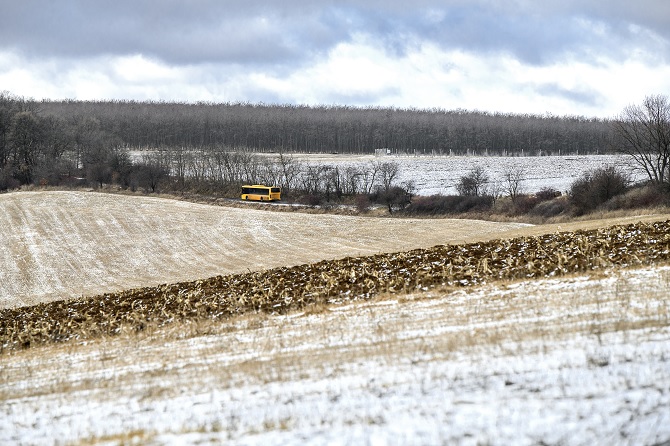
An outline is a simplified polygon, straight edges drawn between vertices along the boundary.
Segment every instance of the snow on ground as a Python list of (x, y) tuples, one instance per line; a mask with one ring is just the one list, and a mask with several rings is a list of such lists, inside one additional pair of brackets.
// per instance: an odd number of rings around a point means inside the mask
[(0, 444), (130, 443), (141, 444), (215, 444), (223, 442), (246, 445), (289, 444), (608, 444), (651, 445), (670, 440), (670, 316), (667, 303), (670, 266), (608, 272), (580, 277), (487, 285), (470, 289), (447, 290), (338, 306), (319, 313), (246, 317), (219, 325), (179, 328), (199, 335), (182, 337), (168, 331), (96, 341), (85, 344), (46, 347), (0, 356)]
[(482, 167), (489, 178), (489, 187), (505, 188), (505, 172), (522, 169), (521, 193), (535, 193), (544, 188), (552, 188), (563, 193), (569, 190), (572, 183), (587, 171), (608, 166), (615, 166), (631, 177), (635, 181), (643, 180), (647, 177), (633, 162), (632, 157), (625, 155), (580, 155), (558, 156), (520, 156), (516, 157), (494, 156), (418, 156), (396, 155), (376, 157), (372, 155), (337, 155), (299, 154), (294, 158), (313, 164), (327, 164), (336, 165), (342, 168), (349, 166), (366, 165), (372, 162), (394, 162), (400, 165), (399, 182), (413, 181), (416, 187), (416, 193), (420, 195), (447, 194), (457, 194), (456, 186), (460, 178), (476, 167)]
[(37, 304), (41, 302), (99, 294), (137, 287), (191, 280), (220, 275), (314, 262), (326, 259), (398, 251), (482, 237), (490, 237), (525, 226), (521, 224), (439, 219), (391, 219), (262, 211), (255, 209), (212, 206), (159, 198), (116, 195), (76, 191), (1, 193), (0, 203), (0, 308)]

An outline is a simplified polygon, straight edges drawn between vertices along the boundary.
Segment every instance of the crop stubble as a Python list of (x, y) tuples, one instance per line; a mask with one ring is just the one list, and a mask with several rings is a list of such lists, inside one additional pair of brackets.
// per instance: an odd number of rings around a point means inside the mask
[(493, 281), (550, 277), (607, 268), (669, 263), (670, 257), (670, 220), (663, 222), (639, 223), (593, 230), (587, 230), (456, 245), (444, 245), (402, 252), (321, 261), (316, 263), (222, 276), (200, 280), (140, 288), (83, 299), (50, 302), (28, 307), (0, 310), (0, 344), (2, 351), (23, 348), (51, 342), (62, 342), (143, 330), (176, 322), (219, 320), (251, 312), (282, 313), (303, 309), (311, 305), (368, 299), (382, 293), (409, 293), (439, 287), (465, 287)]
[[(211, 276), (234, 274), (345, 257), (424, 248), (444, 243), (477, 241), (479, 237), (494, 238), (509, 230), (528, 229), (527, 225), (470, 220), (386, 218), (293, 212), (270, 212), (241, 204), (236, 207), (207, 205), (157, 197), (131, 196), (79, 191), (38, 191), (0, 194), (0, 308), (24, 306), (68, 298), (99, 295), (132, 288), (195, 280)], [(272, 209), (295, 210), (292, 206), (276, 206)]]

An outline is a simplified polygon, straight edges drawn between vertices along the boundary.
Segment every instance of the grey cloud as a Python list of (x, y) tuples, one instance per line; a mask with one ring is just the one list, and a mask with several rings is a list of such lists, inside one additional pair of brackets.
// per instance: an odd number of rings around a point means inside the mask
[(307, 6), (292, 11), (290, 1), (279, 9), (270, 3), (203, 1), (181, 2), (168, 0), (160, 2), (119, 0), (115, 2), (94, 2), (84, 1), (42, 2), (29, 0), (24, 2), (14, 2), (6, 8), (0, 21), (0, 46), (18, 49), (28, 56), (87, 57), (102, 54), (144, 54), (158, 58), (168, 63), (190, 64), (207, 62), (246, 63), (273, 63), (303, 59), (343, 38), (342, 33), (338, 28), (318, 20), (319, 11)]
[[(655, 18), (649, 13), (629, 14), (633, 8), (623, 5), (612, 10), (602, 7), (602, 2), (582, 2), (581, 10), (576, 4), (563, 5), (559, 2), (533, 2), (524, 6), (522, 2), (499, 2), (482, 0), (470, 1), (433, 2), (432, 8), (420, 2), (423, 7), (404, 10), (369, 11), (360, 7), (356, 10), (361, 29), (368, 29), (397, 53), (399, 39), (413, 35), (417, 41), (430, 41), (446, 49), (460, 49), (482, 53), (497, 52), (508, 53), (527, 63), (536, 64), (550, 63), (572, 54), (583, 57), (594, 54), (602, 54), (620, 60), (625, 59), (636, 48), (654, 45), (645, 35), (633, 32), (634, 27), (652, 31), (665, 38), (666, 42), (657, 49), (668, 51), (670, 44), (670, 13), (663, 19)], [(658, 3), (660, 12), (669, 8)]]
[(415, 0), (410, 4), (397, 0), (324, 1), (290, 0), (278, 1), (204, 0), (180, 1), (123, 0), (109, 1), (68, 0), (32, 0), (14, 1), (4, 0), (0, 20), (0, 47), (19, 50), (28, 57), (89, 57), (101, 54), (144, 54), (171, 64), (199, 64), (206, 63), (251, 64), (295, 67), (326, 53), (336, 44), (351, 39), (354, 33), (362, 33), (375, 40), (394, 56), (402, 56), (410, 46), (429, 41), (446, 49), (461, 49), (478, 52), (507, 52), (528, 63), (541, 64), (559, 59), (568, 54), (583, 56), (605, 53), (614, 58), (625, 58), (633, 47), (650, 45), (644, 33), (635, 32), (635, 27), (653, 32), (666, 40), (660, 49), (668, 52), (670, 37), (670, 3), (665, 0), (612, 1), (607, 3), (597, 0), (566, 0), (498, 2), (491, 0)]
[(560, 86), (554, 83), (547, 83), (535, 87), (535, 91), (542, 96), (558, 97), (563, 98), (571, 102), (590, 107), (594, 107), (603, 105), (606, 102), (604, 97), (600, 94), (592, 90), (582, 89), (568, 89)]

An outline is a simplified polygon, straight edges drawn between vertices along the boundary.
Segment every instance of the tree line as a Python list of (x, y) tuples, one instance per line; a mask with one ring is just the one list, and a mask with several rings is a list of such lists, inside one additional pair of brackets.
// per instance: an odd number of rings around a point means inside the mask
[[(16, 97), (6, 93), (0, 93), (0, 190), (13, 189), (25, 184), (60, 186), (89, 186), (100, 187), (111, 184), (130, 190), (142, 189), (148, 192), (189, 192), (230, 196), (238, 196), (242, 184), (269, 184), (282, 186), (284, 197), (300, 199), (310, 204), (340, 200), (344, 197), (386, 193), (395, 185), (400, 166), (393, 162), (375, 161), (359, 166), (342, 168), (335, 166), (303, 163), (283, 153), (269, 155), (221, 145), (189, 147), (178, 145), (165, 145), (142, 151), (132, 151), (122, 137), (103, 125), (104, 119), (93, 113), (56, 114), (48, 112), (42, 107), (43, 103)], [(409, 192), (411, 187), (406, 185), (405, 190)]]
[(461, 110), (384, 108), (376, 107), (273, 105), (242, 103), (189, 103), (167, 102), (45, 100), (33, 104), (43, 115), (80, 121), (94, 119), (99, 125), (101, 130), (116, 137), (124, 146), (139, 149), (181, 147), (197, 149), (220, 147), (263, 152), (337, 153), (360, 154), (374, 153), (375, 149), (387, 149), (408, 154), (490, 154), (494, 155), (539, 154), (590, 154), (602, 152), (605, 148), (609, 131), (608, 121), (572, 116), (491, 113)]
[[(670, 179), (670, 109), (667, 96), (647, 97), (641, 106), (630, 106), (614, 120), (606, 120), (544, 115), (494, 114), (476, 111), (431, 109), (427, 110), (371, 107), (270, 105), (241, 103), (194, 103), (115, 101), (33, 100), (0, 91), (0, 190), (31, 184), (61, 185), (70, 183), (94, 185), (113, 184), (155, 191), (161, 183), (170, 189), (238, 187), (242, 183), (280, 184), (287, 191), (298, 191), (305, 195), (323, 195), (327, 197), (372, 192), (380, 185), (387, 191), (392, 187), (382, 178), (394, 169), (381, 163), (349, 170), (299, 163), (290, 157), (290, 153), (372, 153), (380, 149), (409, 154), (455, 154), (526, 155), (599, 153), (614, 148), (629, 154), (647, 171), (651, 181), (663, 183)], [(272, 157), (259, 155), (273, 153)]]

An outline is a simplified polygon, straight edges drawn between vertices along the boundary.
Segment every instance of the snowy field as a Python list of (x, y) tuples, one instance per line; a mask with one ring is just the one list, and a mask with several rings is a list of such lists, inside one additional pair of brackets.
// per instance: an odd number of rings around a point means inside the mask
[(509, 231), (527, 227), (523, 224), (439, 219), (388, 219), (335, 215), (318, 215), (205, 205), (160, 198), (116, 195), (78, 191), (43, 191), (0, 194), (0, 308), (28, 305), (54, 300), (91, 295), (137, 287), (204, 278), (219, 275), (315, 262), (320, 260), (403, 250), (448, 243), (495, 238)]
[(634, 169), (629, 156), (621, 155), (593, 155), (512, 157), (486, 156), (386, 156), (382, 157), (341, 155), (296, 155), (295, 158), (310, 163), (319, 163), (335, 165), (342, 167), (380, 161), (398, 162), (401, 168), (399, 182), (414, 180), (418, 195), (449, 194), (456, 194), (455, 186), (460, 178), (475, 167), (482, 167), (489, 177), (490, 182), (489, 187), (504, 186), (504, 174), (512, 169), (521, 168), (524, 173), (521, 187), (525, 193), (534, 193), (544, 188), (552, 188), (564, 193), (569, 190), (571, 184), (585, 172), (607, 166), (616, 166), (630, 175), (632, 180), (640, 180), (644, 178), (641, 172)]
[[(569, 190), (572, 183), (587, 171), (609, 166), (615, 166), (628, 175), (632, 181), (641, 181), (647, 179), (646, 175), (633, 163), (631, 157), (626, 155), (581, 155), (547, 156), (432, 156), (390, 155), (386, 156), (339, 154), (287, 154), (288, 157), (309, 164), (326, 164), (343, 169), (350, 166), (365, 166), (372, 162), (397, 162), (400, 166), (399, 182), (413, 181), (416, 187), (416, 194), (426, 196), (436, 194), (450, 195), (458, 193), (455, 187), (461, 177), (465, 175), (475, 167), (482, 167), (489, 178), (488, 188), (504, 188), (506, 172), (518, 168), (522, 169), (521, 193), (534, 193), (545, 188), (551, 188), (564, 193)], [(147, 151), (131, 151), (131, 157), (138, 162)], [(279, 155), (272, 153), (260, 153), (256, 155), (277, 159)]]
[(670, 285), (670, 266), (630, 270), (618, 270), (570, 278), (496, 284), (454, 291), (447, 290), (336, 307), (307, 314), (244, 317), (221, 325), (182, 326), (165, 331), (68, 345), (39, 348), (0, 356), (0, 444), (237, 444), (244, 445), (361, 444), (378, 445), (489, 444), (652, 445), (670, 441), (670, 334), (667, 292)]
[[(364, 444), (377, 445), (489, 444), (670, 445), (670, 265), (636, 269), (599, 270), (588, 275), (534, 281), (500, 282), (471, 288), (434, 290), (410, 295), (382, 296), (370, 302), (307, 309), (306, 313), (277, 316), (253, 314), (222, 322), (192, 322), (100, 339), (0, 353), (0, 445), (103, 444), (179, 445), (184, 444)], [(128, 197), (81, 192), (39, 192), (0, 195), (2, 214), (0, 287), (3, 306), (27, 305), (31, 299), (49, 301), (87, 286), (127, 286), (132, 282), (166, 281), (180, 275), (211, 276), (206, 267), (240, 269), (242, 259), (255, 261), (254, 268), (333, 257), (434, 245), (442, 241), (464, 241), (606, 226), (615, 221), (583, 221), (550, 227), (457, 220), (383, 219), (242, 210), (151, 198)], [(18, 301), (16, 286), (34, 287)]]

